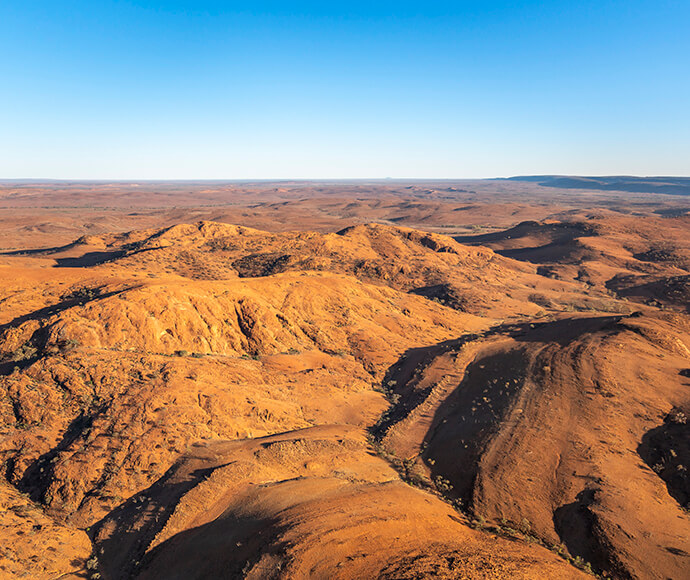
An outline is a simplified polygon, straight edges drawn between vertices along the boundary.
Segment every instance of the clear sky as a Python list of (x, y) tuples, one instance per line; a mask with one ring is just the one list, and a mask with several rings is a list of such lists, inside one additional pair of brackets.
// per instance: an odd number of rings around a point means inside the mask
[(585, 0), (519, 1), (271, 2), (64, 0), (0, 0), (0, 178), (178, 179), (484, 177), (550, 173), (585, 174), (690, 175), (690, 0)]

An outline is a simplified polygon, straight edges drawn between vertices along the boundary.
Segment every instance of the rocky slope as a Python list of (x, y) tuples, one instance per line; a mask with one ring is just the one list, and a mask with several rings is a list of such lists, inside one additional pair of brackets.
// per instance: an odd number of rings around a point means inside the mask
[[(383, 225), (360, 225), (332, 233), (297, 232), (271, 233), (211, 221), (83, 238), (65, 246), (3, 255), (0, 271), (0, 456), (3, 504), (9, 506), (0, 526), (6, 546), (0, 568), (8, 576), (51, 578), (66, 574), (106, 578), (324, 577), (577, 578), (585, 569), (616, 578), (680, 578), (690, 562), (686, 428), (690, 324), (681, 301), (667, 302), (671, 311), (619, 299), (610, 289), (614, 278), (630, 274), (654, 244), (639, 226), (624, 244), (602, 225), (535, 223), (467, 245), (442, 235)], [(685, 268), (683, 244), (677, 244), (677, 261), (644, 275), (669, 276)], [(586, 280), (569, 274), (573, 259), (602, 275)], [(573, 257), (573, 242), (594, 239), (601, 249)], [(551, 245), (557, 252), (508, 253)], [(633, 257), (621, 263), (621, 243)]]

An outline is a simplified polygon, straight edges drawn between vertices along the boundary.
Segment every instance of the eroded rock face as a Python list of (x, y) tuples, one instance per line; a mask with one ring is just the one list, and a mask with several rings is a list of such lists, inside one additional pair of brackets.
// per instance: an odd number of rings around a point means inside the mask
[[(72, 573), (106, 578), (327, 577), (581, 578), (570, 560), (615, 577), (680, 577), (690, 554), (684, 445), (690, 349), (688, 315), (620, 301), (598, 282), (584, 284), (556, 261), (517, 260), (440, 235), (381, 225), (361, 225), (330, 234), (299, 232), (274, 234), (212, 221), (86, 238), (48, 253), (17, 257), (17, 268), (0, 285), (0, 461), (3, 475), (2, 502), (8, 506), (0, 531), (17, 549), (6, 551), (0, 570), (44, 579)], [(538, 237), (542, 245), (577, 243), (578, 260), (593, 261), (610, 231), (600, 225), (527, 223), (512, 234)], [(655, 260), (679, 267), (666, 253), (639, 251), (636, 260)], [(610, 273), (617, 263), (608, 259), (596, 266)], [(552, 266), (554, 278), (537, 273)]]
[[(688, 319), (676, 313), (651, 316), (579, 316), (554, 322), (500, 327), (481, 340), (447, 345), (421, 361), (411, 376), (402, 364), (391, 376), (400, 399), (392, 420), (382, 426), (381, 440), (391, 453), (407, 458), (408, 469), (461, 500), (477, 518), (518, 529), (527, 529), (552, 544), (562, 543), (572, 555), (586, 560), (604, 574), (619, 577), (683, 577), (690, 551), (690, 520), (684, 507), (686, 489), (682, 457), (686, 456), (684, 413), (677, 405), (687, 399), (687, 381), (681, 372), (688, 359)], [(649, 498), (654, 498), (654, 509), (649, 508)]]
[(7, 578), (76, 578), (78, 573), (91, 567), (95, 570), (95, 561), (91, 560), (92, 546), (88, 535), (83, 531), (70, 526), (60, 525), (44, 513), (41, 505), (36, 505), (24, 494), (19, 493), (17, 489), (3, 482), (0, 486), (0, 534), (2, 538), (2, 551), (0, 555), (0, 576)]

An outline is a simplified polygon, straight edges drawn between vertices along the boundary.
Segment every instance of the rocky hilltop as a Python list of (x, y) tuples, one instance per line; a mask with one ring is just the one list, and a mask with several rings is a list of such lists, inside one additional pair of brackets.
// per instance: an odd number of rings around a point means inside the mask
[(332, 233), (292, 231), (276, 233), (211, 221), (82, 237), (62, 247), (5, 252), (0, 258), (0, 538), (0, 576), (35, 578), (535, 578), (684, 578), (690, 568), (690, 426), (690, 320), (687, 313), (690, 264), (686, 217), (666, 218), (661, 229), (650, 222), (614, 221), (604, 214), (586, 219), (528, 221), (496, 233), (452, 237), (394, 225), (360, 224)]

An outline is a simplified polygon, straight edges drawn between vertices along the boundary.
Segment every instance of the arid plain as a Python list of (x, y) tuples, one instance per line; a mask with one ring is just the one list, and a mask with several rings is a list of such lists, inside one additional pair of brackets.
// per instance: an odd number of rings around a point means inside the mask
[(545, 578), (688, 579), (690, 573), (690, 196), (656, 191), (618, 191), (605, 185), (512, 180), (408, 182), (335, 182), (0, 183), (0, 578), (174, 579), (211, 578)]

